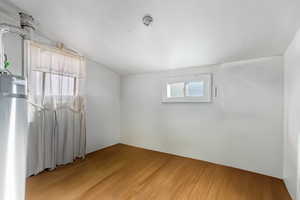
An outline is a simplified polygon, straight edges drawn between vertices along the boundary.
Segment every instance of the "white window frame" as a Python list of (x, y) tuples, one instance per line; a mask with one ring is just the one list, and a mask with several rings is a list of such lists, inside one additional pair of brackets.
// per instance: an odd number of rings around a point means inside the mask
[[(187, 103), (196, 103), (200, 102), (207, 103), (212, 101), (212, 74), (207, 73), (205, 74), (199, 74), (189, 75), (179, 76), (169, 77), (164, 80), (162, 86), (162, 103), (174, 103), (178, 102)], [(204, 84), (204, 96), (198, 97), (196, 97), (186, 96), (186, 84), (191, 81), (202, 81)], [(185, 82), (183, 90), (184, 90), (184, 97), (168, 97), (167, 93), (168, 91), (167, 90), (168, 84), (177, 83), (180, 82)]]

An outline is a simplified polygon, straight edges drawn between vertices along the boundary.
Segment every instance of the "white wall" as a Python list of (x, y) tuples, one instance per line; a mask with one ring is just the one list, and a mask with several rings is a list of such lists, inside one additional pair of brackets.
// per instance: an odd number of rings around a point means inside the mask
[(299, 138), (300, 130), (300, 30), (296, 35), (294, 40), (289, 47), (284, 56), (284, 68), (285, 74), (284, 78), (285, 86), (285, 125), (284, 148), (284, 179), (288, 189), (290, 193), (294, 199), (300, 199), (299, 188), (300, 179), (299, 176), (299, 160), (300, 136)]
[[(121, 142), (132, 145), (189, 157), (235, 167), (277, 177), (282, 177), (283, 111), (283, 66), (282, 57), (273, 57), (226, 64), (219, 66), (214, 66), (149, 74), (125, 76), (121, 78)], [(194, 72), (212, 72), (214, 76), (214, 83), (219, 89), (219, 96), (211, 103), (177, 103), (161, 104), (161, 80), (165, 77), (180, 74), (188, 74)]]
[(87, 151), (90, 152), (95, 151), (104, 147), (115, 144), (120, 142), (120, 76), (117, 74), (109, 70), (105, 67), (92, 61), (87, 61), (87, 77), (86, 81), (87, 93)]

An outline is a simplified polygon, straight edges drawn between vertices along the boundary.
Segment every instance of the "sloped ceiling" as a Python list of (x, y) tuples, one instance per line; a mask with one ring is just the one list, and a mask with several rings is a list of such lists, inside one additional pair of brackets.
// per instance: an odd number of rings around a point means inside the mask
[[(15, 5), (33, 15), (40, 25), (40, 29), (50, 34), (58, 40), (78, 50), (90, 58), (109, 67), (114, 70), (123, 74), (153, 71), (204, 65), (245, 59), (283, 54), (300, 24), (300, 0), (147, 0), (46, 0), (10, 0)], [(155, 20), (150, 27), (143, 26), (142, 17), (146, 14), (151, 14)]]

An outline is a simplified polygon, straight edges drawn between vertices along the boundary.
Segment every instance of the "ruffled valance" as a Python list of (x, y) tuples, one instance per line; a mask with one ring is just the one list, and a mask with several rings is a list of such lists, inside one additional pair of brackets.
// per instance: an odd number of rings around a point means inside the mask
[(27, 41), (31, 44), (27, 46), (29, 46), (30, 64), (31, 70), (36, 71), (48, 72), (66, 75), (69, 76), (73, 76), (79, 78), (85, 78), (85, 59), (81, 56), (65, 50), (61, 50), (57, 48), (50, 47), (31, 41)]

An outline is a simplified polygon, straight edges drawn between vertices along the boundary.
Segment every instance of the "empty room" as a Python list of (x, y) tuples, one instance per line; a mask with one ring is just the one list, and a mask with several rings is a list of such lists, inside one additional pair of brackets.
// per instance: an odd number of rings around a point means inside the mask
[(300, 0), (294, 0), (74, 0), (0, 0), (0, 200), (300, 200)]

